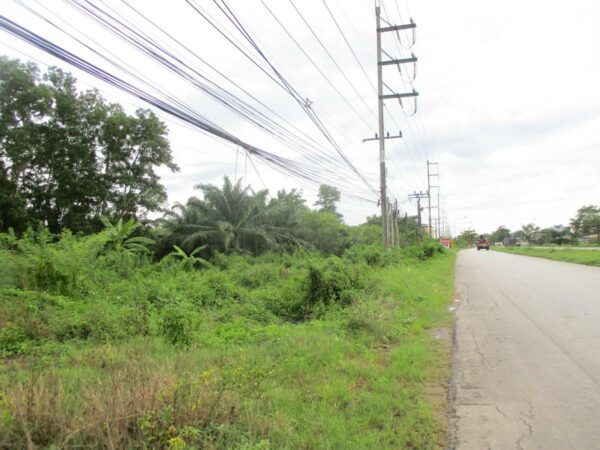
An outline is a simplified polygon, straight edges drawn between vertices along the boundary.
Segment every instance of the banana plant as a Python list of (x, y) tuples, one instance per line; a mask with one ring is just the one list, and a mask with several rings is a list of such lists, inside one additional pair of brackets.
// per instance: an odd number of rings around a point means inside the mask
[(181, 267), (185, 270), (190, 270), (195, 268), (197, 264), (205, 266), (210, 266), (211, 264), (206, 260), (200, 257), (196, 256), (198, 253), (207, 247), (207, 245), (203, 245), (196, 248), (188, 255), (185, 251), (176, 245), (173, 245), (175, 250), (169, 254), (170, 257), (179, 258), (181, 262)]
[(120, 218), (114, 225), (105, 217), (100, 217), (106, 228), (102, 231), (105, 235), (107, 243), (116, 253), (149, 253), (150, 249), (147, 247), (155, 245), (155, 241), (151, 239), (141, 236), (129, 237), (141, 224), (132, 219), (125, 222)]

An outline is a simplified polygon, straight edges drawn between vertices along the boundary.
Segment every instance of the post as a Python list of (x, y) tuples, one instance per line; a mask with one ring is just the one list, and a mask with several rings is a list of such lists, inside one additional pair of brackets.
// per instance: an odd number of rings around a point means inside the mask
[(387, 249), (389, 245), (389, 240), (387, 212), (386, 180), (385, 159), (384, 115), (383, 114), (383, 98), (382, 65), (380, 64), (382, 60), (381, 43), (381, 34), (380, 30), (381, 26), (380, 11), (380, 7), (376, 6), (377, 53), (378, 98), (379, 146), (380, 178), (380, 196), (382, 223), (382, 240), (383, 248)]
[(432, 227), (431, 206), (431, 193), (430, 172), (430, 163), (428, 159), (427, 161), (427, 180), (428, 186), (427, 190), (428, 202), (428, 226), (429, 234), (430, 238), (433, 237), (432, 232)]
[(392, 246), (396, 247), (399, 246), (399, 235), (398, 231), (397, 214), (397, 201), (396, 201), (391, 211), (391, 222), (392, 234), (393, 238), (392, 241)]
[(418, 221), (417, 219), (418, 225), (418, 240), (421, 241), (422, 228), (421, 213), (421, 198), (419, 195), (417, 198), (417, 215)]
[[(438, 239), (442, 237), (441, 228), (440, 209), (441, 211), (440, 202), (440, 190), (438, 186), (437, 193), (437, 212), (438, 232)], [(438, 180), (438, 185), (440, 185), (440, 183)]]

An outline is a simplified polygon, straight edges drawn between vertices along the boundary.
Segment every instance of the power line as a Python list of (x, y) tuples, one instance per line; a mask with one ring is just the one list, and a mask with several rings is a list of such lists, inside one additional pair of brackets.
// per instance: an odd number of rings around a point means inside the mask
[[(162, 58), (158, 58), (158, 62), (164, 65), (168, 68), (189, 81), (194, 85), (203, 89), (206, 90), (207, 88), (203, 86), (199, 86), (197, 82), (189, 76), (181, 72), (181, 68), (177, 68), (172, 64), (167, 62)], [(142, 45), (138, 42), (134, 40), (129, 36), (123, 35), (122, 31), (116, 30), (118, 35), (137, 48), (148, 54), (152, 57), (156, 59), (156, 54), (154, 51), (150, 51), (147, 46)], [(223, 97), (227, 97), (229, 94), (225, 91), (213, 92), (209, 90), (208, 93), (215, 99), (223, 103), (239, 113), (241, 112), (233, 104), (223, 101)], [(147, 43), (151, 43), (157, 50), (161, 51), (160, 47), (157, 47), (155, 43), (137, 31), (137, 35), (142, 37)], [(92, 14), (95, 19), (100, 21), (101, 25), (108, 25), (106, 22), (97, 17), (95, 13), (91, 12), (88, 8), (84, 8), (84, 11)], [(256, 123), (255, 116), (253, 116), (249, 119), (264, 130), (264, 126)], [(295, 148), (295, 142), (288, 139), (286, 143)], [(187, 67), (187, 64), (183, 63), (180, 58), (174, 61)], [(109, 25), (109, 30), (115, 31), (115, 27)], [(127, 30), (134, 32), (132, 28), (128, 26)], [(124, 25), (122, 21), (118, 21), (119, 25)], [(335, 175), (335, 171), (330, 173)], [(270, 132), (266, 128), (265, 131)], [(98, 7), (95, 8), (100, 11)], [(194, 73), (199, 74), (195, 71)]]
[(314, 30), (296, 6), (293, 1), (294, 0), (289, 0), (294, 9), (315, 38), (321, 47), (347, 82), (369, 112), (376, 118), (377, 117), (374, 112), (369, 106), (342, 69), (325, 46)]

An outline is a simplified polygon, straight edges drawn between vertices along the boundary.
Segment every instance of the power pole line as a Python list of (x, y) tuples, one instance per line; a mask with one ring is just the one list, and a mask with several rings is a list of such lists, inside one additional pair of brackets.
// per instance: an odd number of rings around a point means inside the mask
[[(439, 212), (439, 178), (438, 179), (438, 185), (431, 185), (431, 177), (439, 177), (439, 168), (439, 163), (435, 162), (431, 162), (427, 159), (427, 177), (428, 187), (427, 191), (428, 195), (428, 219), (429, 233), (430, 237), (434, 237), (432, 225), (432, 208), (438, 208)], [(438, 188), (438, 204), (436, 207), (432, 207), (431, 202), (432, 198), (431, 188)], [(438, 170), (438, 173), (433, 173), (429, 167), (436, 166)], [(437, 232), (437, 226), (436, 229)]]
[(409, 194), (409, 199), (416, 199), (417, 201), (417, 214), (418, 232), (418, 236), (419, 240), (421, 240), (422, 230), (422, 222), (421, 211), (422, 213), (421, 200), (427, 198), (428, 198), (428, 193), (425, 193), (421, 191), (417, 192), (416, 191), (412, 194)]
[[(383, 66), (394, 65), (399, 68), (401, 64), (410, 63), (414, 63), (418, 60), (414, 55), (410, 58), (382, 60), (381, 34), (385, 32), (398, 32), (399, 30), (414, 29), (417, 25), (411, 20), (410, 24), (396, 25), (391, 25), (381, 18), (380, 6), (376, 6), (375, 10), (376, 14), (377, 48), (377, 68), (378, 84), (377, 88), (378, 102), (378, 134), (376, 134), (375, 139), (366, 139), (362, 141), (379, 140), (380, 188), (380, 200), (382, 223), (382, 244), (385, 249), (389, 248), (391, 230), (388, 215), (388, 204), (386, 188), (385, 145), (385, 139), (402, 138), (401, 132), (396, 136), (385, 135), (384, 120), (384, 99), (389, 99), (394, 98), (399, 100), (406, 97), (417, 97), (418, 93), (415, 91), (408, 93), (396, 93), (384, 95), (383, 90)], [(389, 26), (381, 27), (382, 20)]]
[(442, 237), (441, 228), (441, 215), (440, 194), (440, 190), (439, 171), (438, 173), (438, 177), (437, 196), (437, 210), (438, 236), (436, 237), (440, 238)]
[[(379, 151), (380, 173), (380, 196), (382, 216), (382, 242), (384, 250), (388, 248), (387, 212), (386, 180), (385, 159), (384, 117), (383, 110), (383, 101), (382, 97), (383, 93), (382, 67), (381, 62), (381, 33), (377, 31), (377, 63), (378, 87), (378, 109)], [(377, 30), (380, 28), (380, 8), (376, 6), (376, 22)]]

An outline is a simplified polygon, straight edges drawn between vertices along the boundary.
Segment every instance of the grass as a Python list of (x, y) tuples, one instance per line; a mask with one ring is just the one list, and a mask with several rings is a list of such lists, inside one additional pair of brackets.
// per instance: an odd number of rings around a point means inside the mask
[(518, 254), (574, 263), (596, 266), (600, 266), (600, 251), (596, 250), (588, 250), (574, 249), (567, 247), (532, 248), (526, 247), (494, 247), (493, 250), (509, 253)]
[[(142, 268), (124, 272), (123, 277), (113, 279), (97, 267), (94, 284), (87, 284), (88, 274), (67, 289), (61, 275), (60, 294), (5, 286), (0, 294), (0, 320), (6, 352), (0, 367), (0, 448), (48, 448), (283, 449), (444, 448), (447, 428), (444, 397), (431, 399), (431, 388), (445, 386), (450, 376), (450, 351), (429, 336), (427, 329), (452, 323), (447, 307), (453, 293), (454, 253), (445, 253), (423, 261), (415, 257), (404, 257), (398, 262), (376, 267), (333, 261), (289, 259), (283, 280), (280, 260), (251, 260), (233, 256), (221, 262), (224, 268), (193, 272)], [(295, 306), (288, 308), (279, 298), (297, 299), (295, 291), (309, 288), (338, 300), (327, 303), (319, 299), (300, 321)], [(360, 267), (360, 283), (346, 278)], [(17, 280), (18, 273), (5, 273), (5, 280)], [(148, 299), (153, 307), (142, 307), (140, 298)]]

